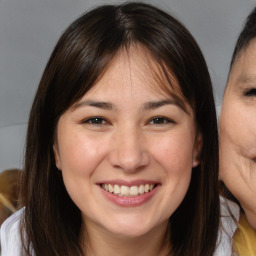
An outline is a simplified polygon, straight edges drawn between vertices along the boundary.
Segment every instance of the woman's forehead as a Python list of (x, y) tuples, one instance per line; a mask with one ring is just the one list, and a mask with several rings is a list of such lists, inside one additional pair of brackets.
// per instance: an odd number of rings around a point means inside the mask
[(181, 105), (186, 105), (186, 100), (182, 93), (179, 83), (176, 78), (172, 71), (163, 63), (159, 63), (150, 51), (144, 46), (135, 44), (128, 47), (120, 49), (116, 54), (106, 70), (95, 84), (89, 91), (97, 90), (100, 84), (101, 86), (103, 79), (105, 84), (110, 84), (118, 80), (119, 86), (130, 84), (133, 85), (140, 84), (146, 87), (149, 91), (161, 96), (170, 96), (175, 98), (179, 101)]

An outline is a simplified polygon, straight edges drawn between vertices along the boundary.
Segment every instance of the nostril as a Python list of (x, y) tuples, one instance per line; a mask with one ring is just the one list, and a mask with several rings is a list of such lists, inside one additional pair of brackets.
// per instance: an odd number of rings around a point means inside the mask
[(137, 149), (137, 151), (134, 147), (133, 150), (130, 149), (126, 149), (126, 151), (123, 147), (122, 150), (115, 150), (110, 153), (109, 158), (110, 164), (115, 168), (122, 169), (123, 171), (130, 172), (135, 172), (140, 170), (144, 168), (148, 165), (149, 161), (149, 157), (147, 153), (148, 152), (144, 152), (140, 149)]

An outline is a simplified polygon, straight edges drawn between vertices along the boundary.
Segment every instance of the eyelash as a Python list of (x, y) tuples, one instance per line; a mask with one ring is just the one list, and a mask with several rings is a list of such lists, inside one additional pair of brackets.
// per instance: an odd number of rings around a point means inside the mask
[(101, 117), (91, 117), (89, 118), (88, 118), (82, 121), (83, 124), (89, 124), (98, 126), (103, 125), (107, 125), (110, 123), (107, 120)]
[(154, 122), (155, 120), (155, 123), (152, 123), (152, 125), (164, 125), (170, 123), (175, 123), (174, 121), (168, 118), (161, 116), (156, 116), (158, 117), (151, 118), (148, 123), (151, 124), (151, 122)]
[(248, 97), (252, 97), (256, 96), (256, 88), (251, 88), (253, 89), (250, 89), (244, 92), (244, 95)]

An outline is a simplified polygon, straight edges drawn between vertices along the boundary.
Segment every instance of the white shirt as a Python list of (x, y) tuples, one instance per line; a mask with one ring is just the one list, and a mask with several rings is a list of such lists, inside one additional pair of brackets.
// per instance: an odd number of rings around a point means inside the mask
[[(221, 212), (220, 225), (218, 237), (217, 248), (214, 254), (214, 256), (233, 256), (237, 255), (233, 252), (233, 254), (232, 255), (233, 236), (237, 228), (237, 223), (239, 219), (240, 213), (240, 209), (238, 205), (231, 201), (220, 196), (220, 204)], [(230, 217), (232, 213), (233, 217)], [(235, 219), (232, 218), (234, 217)]]
[[(237, 227), (236, 223), (230, 215), (230, 210), (234, 216), (238, 221), (239, 217), (239, 213), (240, 209), (236, 204), (220, 196), (221, 208), (221, 214), (220, 227), (219, 231), (217, 248), (213, 256), (233, 256), (232, 253), (232, 238)], [(20, 223), (21, 217), (24, 211), (24, 207), (11, 216), (2, 224), (1, 229), (1, 256), (22, 256), (21, 251), (20, 228)]]
[(3, 224), (2, 224), (0, 233), (1, 239), (1, 256), (22, 256), (21, 251), (20, 227), (20, 222), (21, 216), (24, 211), (24, 208), (11, 215)]

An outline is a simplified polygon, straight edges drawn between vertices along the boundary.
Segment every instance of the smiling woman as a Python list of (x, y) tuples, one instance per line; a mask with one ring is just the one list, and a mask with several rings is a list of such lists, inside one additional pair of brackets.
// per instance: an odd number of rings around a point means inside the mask
[[(56, 132), (55, 153), (58, 169), (62, 170), (63, 180), (69, 194), (82, 213), (87, 231), (93, 230), (91, 222), (98, 225), (98, 237), (102, 236), (102, 227), (112, 234), (131, 237), (144, 235), (157, 226), (167, 227), (168, 219), (181, 203), (188, 189), (192, 168), (198, 166), (198, 155), (202, 145), (201, 134), (197, 133), (192, 109), (187, 103), (188, 114), (174, 102), (173, 97), (159, 89), (157, 82), (153, 80), (152, 74), (145, 70), (147, 51), (139, 46), (135, 45), (126, 50), (122, 50), (116, 54), (108, 69), (96, 84), (78, 102), (79, 106), (66, 111), (59, 119)], [(163, 228), (161, 234), (165, 233), (166, 228)]]
[[(28, 132), (25, 165), (23, 176), (22, 198), (25, 208), (6, 222), (2, 229), (2, 249), (13, 253), (4, 255), (104, 255), (192, 256), (213, 255), (216, 245), (219, 211), (218, 184), (218, 152), (216, 118), (211, 83), (205, 61), (194, 39), (181, 23), (168, 14), (152, 6), (139, 3), (129, 3), (121, 5), (108, 5), (99, 7), (80, 17), (64, 32), (52, 54), (41, 80), (31, 111)], [(16, 230), (21, 226), (20, 238), (10, 230)]]

